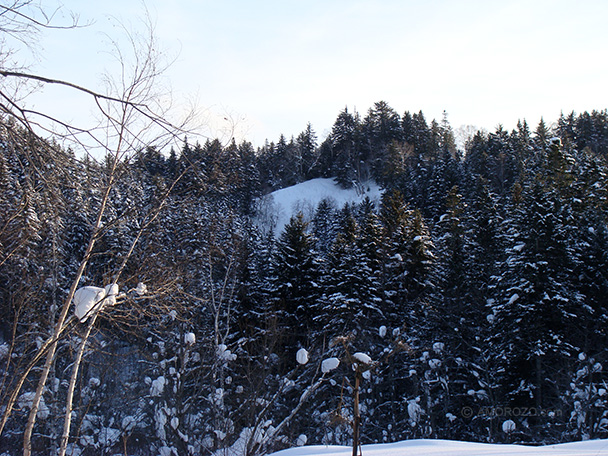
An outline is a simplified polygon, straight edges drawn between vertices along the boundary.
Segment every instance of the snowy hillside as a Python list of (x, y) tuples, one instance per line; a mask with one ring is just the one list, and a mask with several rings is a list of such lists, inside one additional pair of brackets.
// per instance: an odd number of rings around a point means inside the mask
[(341, 207), (346, 203), (361, 202), (367, 197), (376, 202), (379, 201), (382, 191), (376, 183), (371, 181), (346, 190), (339, 186), (334, 179), (326, 178), (317, 178), (299, 184), (276, 191), (261, 198), (257, 205), (258, 213), (257, 224), (266, 230), (274, 229), (275, 234), (279, 234), (292, 216), (301, 211), (307, 221), (311, 219), (319, 202), (325, 199), (331, 200), (337, 209)]
[[(394, 443), (390, 444), (364, 445), (362, 451), (362, 456), (499, 456), (608, 456), (608, 440), (596, 440), (538, 447), (515, 445), (485, 444), (442, 440), (426, 440), (422, 439)], [(352, 448), (348, 447), (326, 446), (306, 446), (281, 451), (273, 454), (273, 456), (348, 456), (352, 454)]]

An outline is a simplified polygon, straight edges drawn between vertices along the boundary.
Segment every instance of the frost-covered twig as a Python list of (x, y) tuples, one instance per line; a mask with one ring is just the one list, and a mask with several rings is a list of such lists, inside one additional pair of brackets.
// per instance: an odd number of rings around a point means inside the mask
[(272, 432), (265, 438), (262, 447), (262, 451), (258, 454), (263, 455), (267, 453), (267, 447), (268, 443), (272, 442), (283, 428), (293, 419), (311, 395), (320, 387), (322, 383), (325, 378), (325, 373), (320, 378), (305, 390), (300, 397), (298, 403), (288, 416), (284, 418)]

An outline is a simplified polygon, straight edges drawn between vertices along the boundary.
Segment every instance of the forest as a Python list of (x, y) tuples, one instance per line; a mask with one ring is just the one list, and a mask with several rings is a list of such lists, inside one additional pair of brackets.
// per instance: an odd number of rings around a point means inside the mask
[[(608, 110), (563, 114), (556, 121), (531, 127), (522, 119), (513, 130), (474, 131), (459, 145), (447, 117), (428, 122), (422, 112), (400, 114), (382, 100), (362, 114), (346, 108), (338, 114), (328, 137), (320, 140), (310, 123), (299, 135), (283, 136), (256, 149), (248, 142), (183, 139), (180, 150), (147, 144), (118, 159), (95, 160), (35, 135), (7, 116), (0, 124), (0, 454), (21, 452), (25, 423), (33, 419), (32, 454), (57, 454), (60, 447), (70, 455), (128, 454), (133, 455), (238, 454), (254, 456), (302, 444), (351, 444), (356, 422), (363, 444), (422, 438), (501, 443), (543, 444), (608, 437), (608, 339), (608, 174)], [(334, 178), (344, 189), (374, 181), (383, 189), (381, 201), (337, 206), (330, 198), (322, 201), (311, 216), (296, 212), (282, 231), (255, 223), (263, 195), (318, 177)], [(76, 304), (62, 317), (62, 304), (82, 266), (78, 288), (119, 286), (112, 300), (75, 316)], [(29, 414), (49, 344), (54, 347), (38, 410)]]

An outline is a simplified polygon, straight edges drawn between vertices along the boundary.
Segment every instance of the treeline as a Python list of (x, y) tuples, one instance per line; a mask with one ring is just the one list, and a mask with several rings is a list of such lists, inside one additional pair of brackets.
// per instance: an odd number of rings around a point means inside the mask
[[(164, 153), (151, 146), (121, 163), (118, 174), (109, 174), (109, 163), (81, 160), (68, 151), (27, 135), (9, 121), (2, 121), (0, 165), (0, 347), (3, 414), (20, 377), (26, 379), (0, 438), (0, 452), (19, 449), (30, 395), (36, 387), (36, 368), (28, 371), (43, 341), (50, 336), (60, 305), (84, 252), (101, 202), (101, 189), (111, 186), (111, 197), (103, 218), (103, 230), (80, 285), (108, 285), (125, 257), (128, 261), (118, 284), (124, 292), (145, 283), (149, 292), (137, 298), (134, 293), (100, 315), (85, 356), (76, 393), (70, 449), (94, 455), (126, 448), (129, 454), (208, 454), (228, 446), (253, 455), (301, 443), (349, 444), (352, 438), (354, 370), (356, 351), (370, 355), (373, 365), (365, 366), (360, 394), (363, 443), (426, 437), (481, 441), (545, 443), (608, 436), (606, 298), (608, 291), (606, 204), (608, 143), (608, 112), (562, 115), (552, 127), (541, 121), (533, 132), (523, 120), (513, 131), (476, 132), (459, 150), (447, 118), (428, 124), (422, 113), (398, 115), (386, 102), (375, 103), (364, 118), (345, 109), (338, 116), (330, 134), (320, 145), (310, 124), (300, 135), (254, 149), (250, 143), (185, 142), (181, 150)], [(385, 188), (381, 202), (337, 207), (330, 199), (320, 203), (310, 221), (297, 214), (278, 236), (253, 224), (258, 196), (315, 177), (336, 177), (344, 187), (373, 178)], [(84, 325), (75, 321), (63, 335), (34, 432), (35, 453), (47, 454), (57, 447), (65, 406), (65, 387)], [(323, 373), (320, 362), (333, 356), (341, 362), (337, 369)], [(296, 363), (296, 351), (307, 349), (307, 364)]]

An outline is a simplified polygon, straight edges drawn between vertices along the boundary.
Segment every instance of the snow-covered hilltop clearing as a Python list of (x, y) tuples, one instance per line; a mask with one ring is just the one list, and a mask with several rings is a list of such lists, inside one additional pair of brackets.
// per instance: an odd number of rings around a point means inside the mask
[(273, 229), (275, 234), (279, 234), (292, 216), (301, 212), (306, 220), (311, 220), (318, 203), (327, 198), (338, 208), (347, 203), (360, 203), (367, 197), (376, 202), (379, 201), (382, 191), (376, 183), (371, 181), (344, 190), (333, 178), (316, 178), (296, 185), (278, 190), (262, 197), (258, 202), (258, 214), (257, 221), (258, 225), (266, 230)]
[[(388, 444), (362, 445), (362, 455), (367, 456), (430, 456), (434, 455), (465, 456), (583, 456), (608, 456), (608, 440), (599, 440), (542, 446), (531, 446), (496, 444), (488, 444), (439, 440), (420, 439)], [(277, 456), (347, 456), (352, 454), (352, 448), (343, 446), (305, 446), (281, 451), (272, 455)]]

